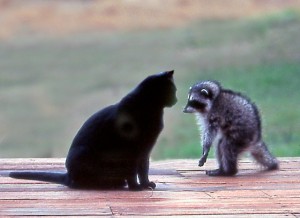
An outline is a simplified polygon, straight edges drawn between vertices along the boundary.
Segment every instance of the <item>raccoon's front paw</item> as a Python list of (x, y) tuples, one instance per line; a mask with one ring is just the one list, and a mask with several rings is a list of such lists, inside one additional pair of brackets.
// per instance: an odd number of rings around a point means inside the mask
[(217, 170), (208, 170), (206, 171), (206, 175), (211, 176), (221, 176), (225, 173), (223, 172), (219, 169), (215, 169)]
[(272, 170), (278, 170), (279, 169), (279, 165), (277, 161), (274, 161), (273, 163), (267, 166), (267, 170), (271, 171)]
[(206, 157), (201, 157), (201, 159), (199, 161), (198, 166), (200, 167), (204, 165), (206, 161)]

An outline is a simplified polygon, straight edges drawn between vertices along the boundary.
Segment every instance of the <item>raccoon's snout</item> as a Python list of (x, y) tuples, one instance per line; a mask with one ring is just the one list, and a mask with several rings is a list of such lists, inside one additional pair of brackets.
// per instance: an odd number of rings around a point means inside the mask
[(184, 113), (193, 113), (188, 109), (188, 105), (186, 105), (183, 110)]
[(201, 109), (205, 107), (206, 107), (206, 103), (203, 103), (196, 100), (192, 100), (188, 102), (188, 105), (193, 108), (196, 109)]

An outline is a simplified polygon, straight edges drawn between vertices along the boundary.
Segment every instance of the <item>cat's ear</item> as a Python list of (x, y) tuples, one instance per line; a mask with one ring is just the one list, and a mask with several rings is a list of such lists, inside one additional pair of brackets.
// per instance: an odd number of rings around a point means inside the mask
[(174, 70), (170, 70), (172, 71), (167, 71), (163, 72), (164, 75), (169, 78), (172, 78), (174, 73)]

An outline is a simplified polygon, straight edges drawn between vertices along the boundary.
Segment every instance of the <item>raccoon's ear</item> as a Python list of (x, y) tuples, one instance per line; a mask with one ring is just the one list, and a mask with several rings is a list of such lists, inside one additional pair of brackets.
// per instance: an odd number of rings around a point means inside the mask
[(200, 92), (204, 97), (209, 98), (211, 95), (211, 93), (206, 89), (201, 89)]

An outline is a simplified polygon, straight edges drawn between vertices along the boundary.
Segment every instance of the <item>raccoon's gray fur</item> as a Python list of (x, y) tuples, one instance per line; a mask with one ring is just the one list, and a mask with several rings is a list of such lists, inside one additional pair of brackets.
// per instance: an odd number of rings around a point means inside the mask
[(219, 83), (215, 81), (203, 81), (196, 84), (190, 88), (187, 104), (184, 109), (184, 113), (195, 113), (199, 125), (202, 130), (202, 136), (203, 154), (199, 161), (199, 166), (203, 166), (206, 161), (210, 148), (214, 140), (218, 139), (216, 150), (216, 155), (219, 165), (219, 169), (206, 171), (206, 174), (212, 176), (229, 176), (237, 174), (237, 163), (239, 154), (246, 150), (250, 151), (255, 160), (268, 170), (278, 169), (279, 165), (275, 157), (272, 156), (262, 138), (261, 131), (261, 125), (260, 116), (257, 107), (245, 96), (239, 93), (229, 90), (223, 89)]

